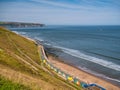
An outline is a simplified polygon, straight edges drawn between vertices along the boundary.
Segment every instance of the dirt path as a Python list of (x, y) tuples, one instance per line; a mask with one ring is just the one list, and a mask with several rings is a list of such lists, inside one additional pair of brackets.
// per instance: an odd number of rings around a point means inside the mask
[(7, 36), (12, 45), (17, 49), (20, 54), (27, 58), (26, 60), (25, 60), (19, 56), (14, 54), (12, 55), (14, 55), (19, 59), (26, 63), (26, 64), (31, 65), (31, 68), (32, 66), (35, 70), (39, 70), (37, 69), (41, 68), (39, 64), (38, 64), (27, 55), (22, 52), (12, 40), (8, 34), (7, 35)]

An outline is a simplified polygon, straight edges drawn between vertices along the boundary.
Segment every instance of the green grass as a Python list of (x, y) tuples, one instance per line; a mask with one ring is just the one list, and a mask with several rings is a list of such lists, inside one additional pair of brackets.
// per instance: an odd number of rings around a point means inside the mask
[[(15, 70), (26, 72), (30, 73), (33, 72), (31, 73), (35, 72), (25, 64), (19, 60), (19, 59), (12, 55), (12, 53), (16, 54), (17, 55), (27, 61), (28, 61), (28, 58), (27, 58), (18, 51), (19, 48), (21, 51), (22, 52), (28, 56), (33, 60), (40, 65), (41, 61), (40, 61), (37, 49), (37, 47), (34, 42), (27, 40), (27, 39), (20, 36), (5, 29), (1, 28), (0, 29), (0, 63), (5, 65)], [(33, 64), (32, 63), (32, 62), (29, 61), (29, 63)]]
[(14, 57), (13, 57), (7, 53), (3, 50), (1, 48), (0, 53), (0, 64), (4, 65), (13, 69), (17, 71), (19, 71), (27, 73), (32, 73), (30, 74), (34, 73), (34, 71), (30, 69), (27, 65), (22, 63), (21, 61)]
[(30, 88), (21, 84), (12, 82), (13, 81), (8, 80), (5, 78), (1, 76), (0, 77), (0, 90), (32, 90)]
[[(25, 57), (21, 55), (21, 53), (15, 48), (17, 47), (18, 48), (24, 53), (26, 54), (31, 58), (37, 62), (40, 61), (39, 58), (37, 50), (37, 48), (34, 42), (27, 40), (27, 39), (20, 36), (16, 34), (9, 31), (7, 31), (3, 29), (1, 31), (0, 29), (0, 34), (1, 38), (0, 36), (0, 42), (3, 42), (1, 43), (0, 44), (1, 48), (10, 50), (10, 51), (15, 53), (23, 58), (25, 58)], [(16, 45), (16, 47), (14, 46)]]
[[(38, 51), (38, 48), (34, 42), (27, 39), (10, 31), (3, 28), (0, 28), (0, 64), (1, 64), (14, 70), (31, 76), (39, 79), (44, 81), (45, 82), (50, 84), (52, 86), (49, 87), (54, 87), (53, 88), (55, 87), (55, 90), (60, 90), (62, 89), (60, 88), (65, 88), (61, 90), (76, 90), (76, 89), (79, 90), (82, 88), (80, 87), (79, 87), (72, 83), (70, 83), (57, 76), (57, 75), (53, 73), (53, 75), (50, 74), (42, 69), (41, 64), (41, 62)], [(28, 62), (32, 65), (36, 67), (37, 69), (38, 67), (38, 71), (36, 71), (33, 69), (28, 65), (23, 62), (18, 58), (14, 55), (16, 55)], [(16, 88), (18, 84), (18, 88), (19, 87), (18, 83), (17, 85), (16, 83)], [(52, 73), (52, 72), (50, 69), (49, 71)], [(45, 86), (48, 88), (49, 86)], [(10, 90), (12, 89), (8, 89), (6, 90)], [(36, 64), (32, 63), (35, 62)], [(32, 62), (31, 60), (32, 58)], [(3, 90), (5, 90), (4, 88)], [(57, 86), (57, 89), (56, 88)]]

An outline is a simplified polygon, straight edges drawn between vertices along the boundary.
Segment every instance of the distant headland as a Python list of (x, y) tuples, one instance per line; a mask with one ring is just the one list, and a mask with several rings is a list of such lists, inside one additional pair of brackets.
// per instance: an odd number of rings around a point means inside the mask
[(42, 27), (46, 25), (44, 24), (36, 23), (32, 23), (18, 22), (0, 22), (0, 26), (12, 28), (16, 28), (29, 27)]

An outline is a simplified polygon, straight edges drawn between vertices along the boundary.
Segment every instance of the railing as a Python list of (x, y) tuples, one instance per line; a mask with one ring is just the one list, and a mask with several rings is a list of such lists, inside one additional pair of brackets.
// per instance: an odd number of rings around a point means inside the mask
[(107, 90), (102, 87), (96, 84), (88, 84), (85, 82), (80, 80), (75, 77), (72, 76), (68, 74), (56, 67), (51, 63), (48, 61), (48, 59), (45, 54), (44, 49), (42, 46), (41, 53), (41, 58), (43, 63), (49, 68), (54, 71), (59, 75), (66, 80), (74, 83), (79, 86), (83, 88), (96, 87), (100, 89), (98, 90)]

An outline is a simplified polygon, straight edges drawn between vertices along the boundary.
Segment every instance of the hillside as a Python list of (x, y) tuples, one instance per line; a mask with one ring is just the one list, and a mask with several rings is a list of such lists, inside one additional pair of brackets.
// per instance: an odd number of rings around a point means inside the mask
[[(75, 85), (64, 80), (51, 71), (50, 71), (42, 65), (40, 56), (40, 52), (39, 48), (42, 48), (39, 46), (38, 48), (38, 45), (33, 41), (27, 39), (6, 29), (1, 27), (0, 28), (0, 90), (1, 90), (1, 88), (1, 87), (4, 88), (6, 82), (8, 82), (7, 86), (8, 85), (13, 88), (16, 87), (18, 88), (18, 90), (55, 90), (74, 90), (78, 89), (80, 90), (80, 88)], [(15, 89), (9, 89), (12, 90), (17, 90)], [(7, 89), (2, 89), (2, 90), (6, 90)], [(19, 87), (17, 87), (18, 84)]]
[(23, 85), (16, 83), (11, 82), (13, 81), (8, 80), (5, 78), (0, 76), (0, 90), (30, 90), (30, 88)]

